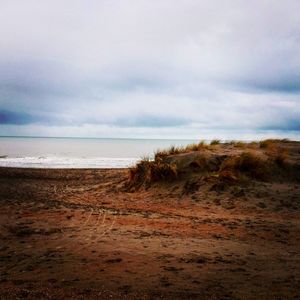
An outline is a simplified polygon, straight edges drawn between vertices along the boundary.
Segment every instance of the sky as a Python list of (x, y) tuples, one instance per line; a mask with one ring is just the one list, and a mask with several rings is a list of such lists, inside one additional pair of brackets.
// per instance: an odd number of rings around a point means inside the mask
[(58, 136), (148, 138), (193, 138), (250, 139), (265, 137), (287, 137), (300, 140), (300, 0), (253, 0), (249, 1), (229, 0), (150, 0), (42, 0), (0, 0), (0, 136)]

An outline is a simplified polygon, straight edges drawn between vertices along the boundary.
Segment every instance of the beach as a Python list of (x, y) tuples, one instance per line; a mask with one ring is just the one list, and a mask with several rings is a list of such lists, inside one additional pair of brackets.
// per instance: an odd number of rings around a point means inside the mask
[[(173, 182), (159, 182), (134, 190), (127, 187), (129, 169), (54, 169), (0, 168), (0, 237), (0, 293), (1, 299), (212, 299), (295, 299), (299, 297), (300, 273), (300, 183), (297, 178), (293, 180), (260, 181), (252, 180), (245, 184), (234, 184), (224, 188), (216, 187), (215, 177), (207, 177), (196, 184), (194, 179), (199, 177), (180, 178)], [(298, 162), (297, 150), (293, 159)], [(193, 176), (199, 175), (196, 171)]]
[(134, 1), (32, 0), (28, 1), (0, 0), (0, 300), (88, 300), (92, 299), (147, 300), (300, 300), (300, 0), (278, 1), (192, 0)]

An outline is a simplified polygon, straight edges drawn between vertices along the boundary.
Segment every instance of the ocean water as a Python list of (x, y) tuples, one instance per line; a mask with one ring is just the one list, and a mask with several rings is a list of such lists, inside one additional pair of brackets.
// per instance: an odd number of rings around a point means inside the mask
[(9, 167), (40, 168), (124, 168), (132, 166), (140, 159), (145, 156), (153, 156), (154, 151), (158, 149), (162, 149), (173, 145), (180, 146), (186, 145), (196, 141), (194, 140), (165, 140), (143, 139), (103, 139), (81, 138), (43, 138), (21, 137), (0, 137), (0, 166)]

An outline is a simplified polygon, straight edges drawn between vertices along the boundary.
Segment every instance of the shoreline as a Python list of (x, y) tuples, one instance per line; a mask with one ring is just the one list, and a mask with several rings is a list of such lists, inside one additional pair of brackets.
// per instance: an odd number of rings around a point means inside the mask
[(48, 168), (30, 167), (14, 167), (0, 166), (0, 171), (3, 170), (20, 170), (27, 171), (25, 170), (32, 171), (36, 171), (34, 170), (43, 171), (41, 170), (48, 171), (52, 171), (50, 170), (57, 171), (64, 171), (64, 170), (68, 171), (72, 170), (77, 171), (91, 171), (95, 170), (99, 171), (104, 170), (102, 171), (109, 170), (129, 170), (130, 168), (131, 167), (117, 168), (76, 168)]
[(5, 158), (0, 158), (0, 167), (22, 168), (39, 169), (100, 169), (123, 168), (127, 168), (136, 164), (141, 158), (111, 158), (103, 157), (89, 158), (67, 157), (19, 157), (15, 158), (7, 157)]

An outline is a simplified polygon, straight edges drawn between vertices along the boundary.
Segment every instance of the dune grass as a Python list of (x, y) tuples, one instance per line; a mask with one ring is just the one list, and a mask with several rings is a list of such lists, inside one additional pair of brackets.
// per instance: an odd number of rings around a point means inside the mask
[(239, 178), (244, 175), (250, 178), (261, 180), (265, 180), (270, 174), (270, 169), (269, 162), (263, 159), (259, 156), (253, 153), (249, 152), (244, 152), (238, 156), (234, 156), (224, 161), (220, 168), (219, 172), (222, 176), (225, 174), (232, 174), (233, 177)]
[[(281, 169), (283, 170), (287, 163), (288, 155), (287, 150), (282, 148), (282, 143), (289, 142), (286, 139), (282, 140), (269, 139), (258, 142), (252, 142), (248, 143), (239, 141), (232, 141), (228, 143), (224, 143), (224, 147), (231, 145), (242, 150), (221, 160), (219, 165), (215, 171), (209, 167), (211, 162), (208, 155), (215, 155), (213, 151), (219, 151), (220, 147), (214, 147), (220, 144), (220, 140), (213, 140), (209, 145), (203, 141), (185, 146), (177, 147), (172, 145), (169, 149), (155, 151), (154, 160), (146, 157), (140, 160), (134, 167), (130, 169), (129, 180), (130, 185), (138, 187), (144, 185), (148, 185), (154, 182), (167, 181), (171, 181), (176, 180), (179, 176), (180, 171), (176, 163), (168, 163), (169, 159), (165, 159), (170, 156), (198, 151), (200, 155), (196, 155), (193, 162), (189, 164), (191, 171), (204, 172), (221, 180), (230, 181), (237, 181), (245, 178), (264, 181), (273, 176)], [(201, 151), (205, 151), (202, 156)], [(181, 159), (179, 155), (178, 162)], [(223, 157), (221, 152), (220, 157)]]
[(187, 153), (195, 151), (200, 151), (204, 149), (207, 149), (209, 145), (205, 144), (205, 142), (203, 141), (198, 142), (200, 143), (196, 143), (190, 144), (186, 146), (175, 146), (173, 145), (169, 148), (161, 150), (162, 149), (157, 150), (154, 154), (155, 161), (157, 158), (161, 158), (172, 155), (179, 154)]
[(173, 180), (177, 178), (177, 169), (176, 165), (167, 163), (160, 158), (155, 159), (154, 161), (150, 160), (151, 159), (147, 157), (142, 159), (137, 163), (135, 167), (130, 168), (129, 173), (130, 178), (129, 179), (130, 185), (138, 187), (142, 185), (148, 185), (154, 182), (158, 181)]
[(248, 143), (241, 141), (231, 141), (230, 140), (229, 145), (231, 145), (237, 148), (244, 148), (248, 145), (249, 145)]
[(216, 139), (215, 139), (211, 141), (210, 144), (210, 145), (215, 146), (213, 145), (218, 145), (222, 142), (220, 140)]
[(266, 139), (259, 142), (259, 144), (260, 148), (270, 148), (274, 147), (280, 143), (288, 143), (289, 141), (289, 139)]

